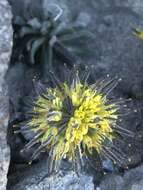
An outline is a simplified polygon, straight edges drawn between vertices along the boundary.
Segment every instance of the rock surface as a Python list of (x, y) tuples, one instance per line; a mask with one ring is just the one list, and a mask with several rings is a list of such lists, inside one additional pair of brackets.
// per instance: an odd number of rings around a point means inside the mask
[(94, 190), (93, 178), (89, 176), (85, 175), (80, 175), (79, 177), (74, 173), (69, 171), (69, 172), (64, 173), (62, 172), (56, 175), (52, 175), (51, 177), (44, 177), (47, 173), (47, 168), (45, 164), (47, 164), (47, 160), (45, 159), (43, 160), (41, 160), (41, 162), (34, 166), (34, 164), (32, 167), (28, 166), (26, 170), (22, 173), (19, 170), (16, 180), (20, 182), (15, 185), (10, 187), (9, 189), (12, 190)]
[(10, 7), (7, 1), (8, 0), (1, 0), (0, 3), (0, 190), (6, 190), (7, 178), (8, 169), (9, 165), (10, 157), (10, 152), (9, 148), (7, 144), (6, 134), (8, 121), (9, 110), (8, 109), (8, 103), (7, 90), (6, 85), (4, 81), (4, 77), (7, 69), (10, 58), (12, 46), (12, 29), (11, 22), (12, 16)]
[(97, 187), (96, 190), (109, 190), (107, 189), (114, 190), (141, 190), (143, 186), (143, 165), (139, 167), (138, 167), (127, 172), (122, 176), (120, 175), (116, 175), (114, 174), (106, 176), (104, 180), (102, 182), (100, 186), (101, 187)]

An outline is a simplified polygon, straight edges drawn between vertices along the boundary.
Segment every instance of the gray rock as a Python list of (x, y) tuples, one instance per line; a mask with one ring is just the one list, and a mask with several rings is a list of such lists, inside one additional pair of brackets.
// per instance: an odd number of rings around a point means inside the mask
[(74, 190), (94, 190), (94, 186), (92, 182), (92, 178), (91, 178), (87, 176), (81, 176), (79, 179), (76, 175), (75, 177), (72, 172), (63, 177), (57, 176), (53, 176), (49, 178), (47, 178), (38, 184), (29, 184), (25, 186), (25, 184), (21, 184), (19, 187), (18, 184), (15, 188), (15, 190)]
[(122, 177), (117, 175), (108, 175), (110, 176), (106, 176), (105, 178), (101, 183), (100, 187), (99, 187), (96, 189), (103, 190), (110, 190), (108, 189), (113, 190), (125, 190), (123, 189), (124, 187), (124, 182)]
[(141, 190), (141, 189), (143, 186), (143, 180), (140, 180), (140, 181), (132, 185), (131, 190)]
[(37, 187), (37, 190), (42, 190), (43, 188), (43, 187), (48, 190), (74, 190), (94, 190), (94, 186), (91, 177), (85, 176), (84, 175), (79, 178), (72, 172), (63, 177), (55, 176), (57, 177), (53, 176), (50, 178), (46, 179), (37, 186), (33, 185), (30, 187), (36, 190)]
[(125, 173), (123, 176), (113, 174), (111, 175), (107, 175), (101, 183), (97, 190), (128, 190), (141, 190), (143, 186), (143, 165), (141, 166), (126, 172)]
[(9, 165), (10, 157), (10, 152), (9, 148), (7, 144), (6, 134), (8, 121), (8, 117), (9, 113), (8, 110), (8, 104), (7, 89), (6, 85), (4, 81), (4, 77), (8, 66), (8, 64), (10, 57), (12, 45), (12, 31), (11, 20), (12, 16), (9, 4), (8, 4), (7, 0), (1, 0), (0, 3), (0, 190), (4, 190), (6, 189), (7, 179), (7, 174)]
[(46, 160), (41, 161), (41, 162), (36, 165), (32, 167), (28, 166), (30, 167), (22, 173), (18, 172), (18, 175), (14, 177), (20, 182), (15, 185), (12, 186), (8, 189), (13, 190), (74, 190), (94, 190), (93, 178), (87, 175), (81, 174), (83, 175), (77, 176), (74, 172), (70, 171), (69, 171), (65, 173), (64, 174), (62, 170), (59, 174), (53, 175), (50, 177), (43, 177), (46, 175), (47, 171), (47, 164)]

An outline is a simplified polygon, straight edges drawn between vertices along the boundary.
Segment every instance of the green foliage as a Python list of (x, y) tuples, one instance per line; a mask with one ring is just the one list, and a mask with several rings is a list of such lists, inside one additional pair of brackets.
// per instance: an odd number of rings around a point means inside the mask
[(33, 18), (27, 21), (21, 18), (17, 18), (15, 21), (15, 25), (17, 28), (16, 32), (16, 36), (21, 45), (17, 49), (17, 56), (20, 58), (26, 51), (30, 59), (30, 64), (41, 63), (43, 66), (43, 70), (47, 69), (47, 65), (49, 70), (53, 70), (53, 60), (59, 56), (63, 58), (62, 61), (70, 65), (72, 65), (75, 61), (75, 56), (85, 56), (92, 52), (87, 46), (87, 42), (89, 42), (89, 40), (94, 38), (94, 35), (85, 28), (71, 23), (69, 27), (61, 18), (62, 12), (59, 7), (59, 13), (55, 16), (53, 13), (49, 12), (45, 18)]

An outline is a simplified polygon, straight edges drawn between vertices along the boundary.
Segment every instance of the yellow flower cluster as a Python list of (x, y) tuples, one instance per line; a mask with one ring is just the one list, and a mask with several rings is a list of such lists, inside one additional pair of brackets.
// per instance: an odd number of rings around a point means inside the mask
[(110, 104), (107, 99), (105, 95), (100, 92), (99, 93), (94, 84), (90, 86), (86, 84), (82, 84), (79, 80), (74, 80), (71, 86), (66, 83), (61, 84), (60, 87), (52, 88), (48, 88), (46, 92), (41, 96), (39, 96), (37, 100), (33, 109), (33, 115), (31, 119), (28, 124), (31, 129), (36, 132), (41, 134), (36, 140), (47, 150), (52, 149), (53, 155), (53, 160), (57, 161), (63, 159), (61, 158), (66, 158), (71, 161), (76, 160), (77, 152), (79, 153), (81, 157), (88, 152), (88, 153), (92, 154), (92, 150), (95, 149), (99, 154), (102, 150), (102, 146), (105, 144), (106, 140), (112, 141), (114, 135), (112, 127), (115, 125), (118, 118), (117, 112), (119, 107), (115, 104)]

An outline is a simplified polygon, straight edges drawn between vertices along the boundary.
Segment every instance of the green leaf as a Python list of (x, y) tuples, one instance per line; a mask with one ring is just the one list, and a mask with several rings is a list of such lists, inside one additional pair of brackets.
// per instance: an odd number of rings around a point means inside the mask
[(49, 55), (48, 60), (49, 67), (52, 72), (53, 69), (53, 64), (52, 66), (53, 62), (52, 64), (53, 60), (53, 50), (51, 46), (49, 44), (48, 51), (48, 57)]
[(33, 42), (34, 41), (38, 38), (36, 37), (32, 37), (34, 38), (30, 38), (26, 45), (27, 51), (30, 51), (31, 49), (32, 44)]
[(49, 34), (51, 32), (49, 32), (51, 29), (51, 23), (48, 21), (46, 21), (42, 23), (41, 28), (40, 30), (41, 34), (46, 35), (44, 34)]
[(34, 65), (35, 61), (35, 55), (38, 50), (43, 43), (44, 43), (45, 39), (43, 36), (42, 38), (40, 38), (34, 41), (31, 47), (31, 53), (30, 57), (31, 63), (33, 63)]
[(29, 20), (27, 24), (31, 27), (36, 30), (41, 28), (41, 24), (38, 18), (31, 18), (33, 19)]
[(80, 48), (76, 47), (72, 47), (72, 49), (70, 46), (70, 51), (74, 54), (78, 56), (80, 56), (85, 57), (85, 58), (90, 56), (94, 54), (95, 53), (94, 50), (86, 47), (82, 48), (84, 47)]
[(85, 40), (85, 39), (94, 38), (94, 36), (91, 32), (87, 31), (79, 31), (81, 32), (77, 32), (71, 35), (70, 34), (64, 35), (64, 36), (60, 38), (60, 41), (64, 42), (63, 43), (67, 41), (76, 40), (80, 39)]
[(47, 78), (48, 74), (48, 72), (53, 70), (53, 50), (51, 46), (47, 45), (48, 46), (44, 45), (42, 49), (42, 56), (41, 54), (42, 60), (42, 67), (43, 65), (42, 69), (44, 78)]
[(22, 27), (19, 33), (19, 36), (22, 37), (23, 37), (30, 34), (36, 34), (36, 31), (32, 28), (27, 26), (23, 26), (25, 27)]
[(79, 26), (68, 26), (70, 27), (66, 26), (62, 27), (62, 24), (60, 29), (59, 27), (59, 29), (57, 35), (59, 37), (63, 36), (68, 34), (71, 35), (75, 33), (83, 30), (83, 27)]

